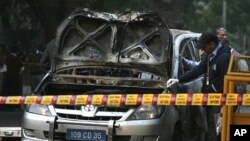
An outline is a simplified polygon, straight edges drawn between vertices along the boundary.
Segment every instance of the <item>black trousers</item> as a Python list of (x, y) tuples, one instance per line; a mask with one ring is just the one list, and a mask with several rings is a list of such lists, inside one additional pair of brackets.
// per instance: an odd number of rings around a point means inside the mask
[(220, 106), (204, 106), (206, 107), (198, 106), (190, 106), (189, 109), (189, 115), (187, 121), (188, 121), (187, 138), (188, 141), (220, 141), (220, 135), (219, 137), (216, 133), (216, 126), (215, 115), (219, 113), (221, 108)]
[(205, 108), (201, 106), (191, 106), (189, 107), (188, 108), (188, 112), (187, 121), (188, 123), (186, 133), (187, 138), (186, 141), (205, 141), (207, 130), (206, 113)]
[(215, 115), (219, 113), (220, 113), (221, 107), (219, 106), (207, 106), (206, 109), (206, 118), (208, 130), (207, 131), (206, 137), (206, 141), (218, 141), (221, 139), (219, 138), (221, 137), (217, 136), (216, 131), (216, 126)]

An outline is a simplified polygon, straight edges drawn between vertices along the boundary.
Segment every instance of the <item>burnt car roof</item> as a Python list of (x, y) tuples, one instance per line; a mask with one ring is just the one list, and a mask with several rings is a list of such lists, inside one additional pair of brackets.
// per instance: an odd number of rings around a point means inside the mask
[(169, 54), (172, 46), (172, 38), (168, 27), (159, 15), (155, 13), (145, 12), (134, 12), (113, 14), (85, 9), (78, 9), (62, 22), (57, 31), (55, 44), (56, 52), (52, 67), (52, 73), (57, 72), (66, 68), (76, 67), (77, 68), (96, 68), (100, 67), (107, 68), (119, 68), (146, 72), (154, 74), (162, 78), (160, 80), (167, 80), (171, 59)]

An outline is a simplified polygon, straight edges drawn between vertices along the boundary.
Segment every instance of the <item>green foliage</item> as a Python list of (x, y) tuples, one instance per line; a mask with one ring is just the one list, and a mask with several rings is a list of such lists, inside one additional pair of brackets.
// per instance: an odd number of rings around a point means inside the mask
[(92, 8), (93, 9), (102, 11), (111, 12), (117, 12), (132, 11), (136, 10), (139, 11), (147, 9), (147, 4), (149, 0), (115, 0), (90, 0), (88, 1), (84, 1), (86, 2), (82, 4), (82, 7)]
[(203, 32), (208, 31), (212, 32), (213, 30), (221, 25), (221, 12), (220, 1), (216, 0), (206, 0), (208, 1), (195, 0), (191, 9), (191, 10), (187, 17), (186, 15), (187, 28), (191, 29), (192, 31)]
[(250, 7), (250, 1), (242, 1), (232, 0), (228, 0), (228, 27), (234, 32), (240, 32), (238, 33), (246, 32), (250, 32)]
[(36, 21), (37, 23), (37, 20), (32, 13), (33, 13), (26, 2), (21, 0), (1, 0), (0, 3), (0, 16), (2, 17), (3, 23), (6, 28), (13, 29), (28, 30), (32, 30), (33, 26), (33, 20), (34, 22)]
[(173, 0), (160, 0), (165, 3), (169, 3), (173, 2)]
[[(72, 10), (64, 7), (70, 8), (66, 5), (69, 4), (73, 7), (88, 8), (96, 10), (117, 13), (115, 12), (134, 11), (147, 11), (151, 10), (160, 11), (168, 20), (170, 24), (175, 25), (174, 27), (179, 27), (183, 28), (197, 32), (213, 32), (217, 28), (222, 26), (222, 12), (223, 0), (74, 0), (70, 1), (64, 0), (46, 0), (46, 2), (39, 0), (34, 4), (38, 3), (43, 4), (42, 7), (46, 7), (51, 12), (57, 12), (55, 15), (59, 16), (51, 19), (61, 21), (62, 17), (66, 17), (65, 13)], [(2, 23), (4, 28), (22, 30), (28, 30), (28, 31), (41, 28), (41, 25), (47, 22), (54, 22), (52, 21), (40, 21), (42, 20), (47, 20), (33, 15), (34, 11), (31, 10), (30, 6), (25, 2), (33, 0), (0, 0), (0, 18), (2, 18)], [(237, 48), (239, 51), (243, 44), (243, 36), (250, 36), (250, 0), (227, 0), (227, 21), (226, 27), (228, 31), (230, 41), (233, 47)], [(185, 5), (192, 3), (191, 7)], [(39, 11), (40, 13), (45, 12), (43, 11)], [(48, 30), (47, 28), (42, 30)], [(176, 26), (179, 24), (181, 26)], [(44, 27), (48, 28), (49, 27), (43, 26)]]
[[(222, 27), (222, 14), (223, 0), (194, 0), (194, 2), (190, 11), (185, 20), (187, 24), (186, 27), (188, 29), (199, 32), (210, 32), (215, 31), (216, 28), (221, 27)], [(242, 51), (243, 41), (243, 36), (244, 36), (250, 33), (250, 8), (249, 10), (250, 5), (250, 1), (231, 0), (227, 0), (227, 9), (226, 28), (228, 31), (229, 38), (231, 45), (235, 48), (237, 48), (237, 50)]]

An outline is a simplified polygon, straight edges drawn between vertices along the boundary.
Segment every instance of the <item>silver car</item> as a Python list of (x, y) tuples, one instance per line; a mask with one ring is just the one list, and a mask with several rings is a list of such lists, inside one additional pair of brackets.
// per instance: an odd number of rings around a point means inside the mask
[[(55, 47), (55, 56), (51, 67), (51, 71), (44, 77), (34, 93), (37, 95), (68, 95), (87, 94), (91, 95), (98, 94), (129, 94), (160, 93), (167, 92), (166, 87), (166, 81), (172, 77), (176, 77), (185, 71), (180, 60), (180, 54), (186, 58), (193, 60), (199, 60), (198, 51), (194, 48), (196, 41), (200, 34), (188, 31), (170, 30), (166, 24), (159, 15), (152, 13), (137, 13), (137, 12), (117, 14), (112, 14), (87, 10), (89, 9), (80, 9), (62, 22), (57, 31)], [(30, 105), (26, 110), (23, 117), (22, 128), (22, 141), (63, 141), (67, 140), (100, 141), (179, 141), (184, 139), (181, 135), (184, 131), (185, 123), (180, 114), (180, 108), (176, 106), (140, 106), (118, 107), (96, 107), (91, 105), (81, 106), (41, 105)], [(199, 83), (199, 80), (184, 84), (188, 91), (192, 91), (193, 83)]]

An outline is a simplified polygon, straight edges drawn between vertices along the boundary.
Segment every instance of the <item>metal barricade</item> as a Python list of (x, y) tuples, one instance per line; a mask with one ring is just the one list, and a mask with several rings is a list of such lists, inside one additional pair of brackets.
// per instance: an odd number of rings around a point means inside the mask
[[(249, 70), (250, 64), (250, 56), (233, 56), (232, 54), (230, 61), (227, 74), (224, 78), (224, 93), (242, 93), (244, 96), (244, 93), (249, 93), (250, 91), (250, 68)], [(250, 125), (250, 106), (247, 106), (227, 105), (223, 107), (222, 120), (222, 122), (221, 141), (229, 141), (230, 139), (230, 125)]]

